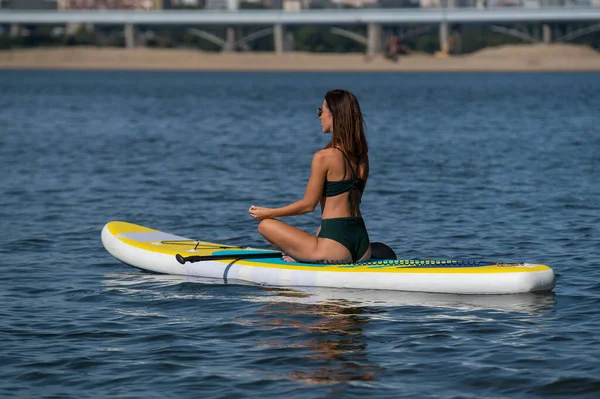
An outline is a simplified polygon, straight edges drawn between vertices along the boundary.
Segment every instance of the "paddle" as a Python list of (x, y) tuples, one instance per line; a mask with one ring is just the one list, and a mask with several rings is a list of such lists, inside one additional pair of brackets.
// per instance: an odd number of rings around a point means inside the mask
[(176, 256), (177, 261), (181, 264), (188, 262), (192, 263), (202, 261), (220, 260), (235, 259), (253, 259), (276, 258), (280, 258), (284, 255), (280, 252), (270, 252), (260, 253), (255, 252), (251, 253), (236, 253), (216, 255), (194, 256), (183, 257), (182, 255), (178, 254)]
[[(177, 261), (181, 264), (188, 262), (192, 263), (202, 261), (237, 259), (254, 259), (275, 258), (279, 258), (284, 255), (280, 252), (266, 252), (262, 253), (253, 252), (249, 253), (235, 253), (216, 255), (192, 256), (184, 257), (178, 253), (176, 256)], [(371, 260), (396, 259), (396, 255), (390, 247), (380, 242), (371, 242)]]
[(371, 259), (375, 260), (392, 259), (398, 259), (395, 253), (390, 247), (383, 243), (379, 242), (371, 242)]

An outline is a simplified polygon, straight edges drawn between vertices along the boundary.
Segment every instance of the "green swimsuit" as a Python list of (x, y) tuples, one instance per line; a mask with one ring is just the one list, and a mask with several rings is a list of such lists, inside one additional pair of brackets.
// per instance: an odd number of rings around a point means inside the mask
[[(321, 223), (321, 227), (318, 237), (332, 239), (344, 245), (349, 251), (354, 262), (360, 259), (367, 251), (370, 243), (369, 238), (363, 218), (360, 216), (351, 216), (338, 218), (322, 219)], [(350, 161), (344, 153), (339, 148), (335, 147), (342, 152), (351, 169), (352, 175), (350, 179), (332, 182), (326, 180), (323, 196), (328, 197), (336, 196), (348, 191), (348, 199), (350, 206), (351, 214), (357, 214), (354, 205), (353, 192), (358, 191), (358, 203), (360, 204), (360, 199), (365, 187), (365, 180), (358, 178), (357, 174)], [(357, 169), (360, 160), (357, 160)]]

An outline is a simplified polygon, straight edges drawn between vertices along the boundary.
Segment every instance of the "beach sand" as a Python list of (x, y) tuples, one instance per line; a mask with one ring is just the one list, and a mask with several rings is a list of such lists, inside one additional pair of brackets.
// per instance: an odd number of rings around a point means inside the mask
[(63, 69), (144, 70), (264, 71), (456, 71), (600, 71), (600, 52), (586, 46), (563, 44), (530, 44), (526, 45), (510, 45), (484, 49), (467, 55), (440, 57), (419, 53), (399, 57), (396, 63), (380, 55), (371, 58), (359, 53), (348, 54), (291, 52), (282, 54), (250, 52), (244, 53), (212, 53), (193, 50), (145, 48), (128, 49), (119, 48), (75, 47), (21, 49), (0, 51), (0, 69)]

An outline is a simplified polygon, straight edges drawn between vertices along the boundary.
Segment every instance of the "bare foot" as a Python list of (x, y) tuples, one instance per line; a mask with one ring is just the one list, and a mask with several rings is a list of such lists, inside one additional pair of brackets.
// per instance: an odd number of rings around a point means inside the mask
[(282, 258), (285, 262), (295, 262), (297, 261), (288, 255), (283, 255)]

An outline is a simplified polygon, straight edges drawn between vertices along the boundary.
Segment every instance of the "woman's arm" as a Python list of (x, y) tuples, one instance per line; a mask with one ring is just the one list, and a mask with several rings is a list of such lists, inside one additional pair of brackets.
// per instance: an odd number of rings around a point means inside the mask
[(249, 212), (255, 218), (260, 220), (264, 219), (299, 215), (314, 211), (319, 202), (322, 195), (327, 172), (324, 154), (320, 151), (313, 156), (311, 167), (311, 174), (307, 186), (304, 198), (286, 206), (278, 208), (264, 208), (252, 206)]

